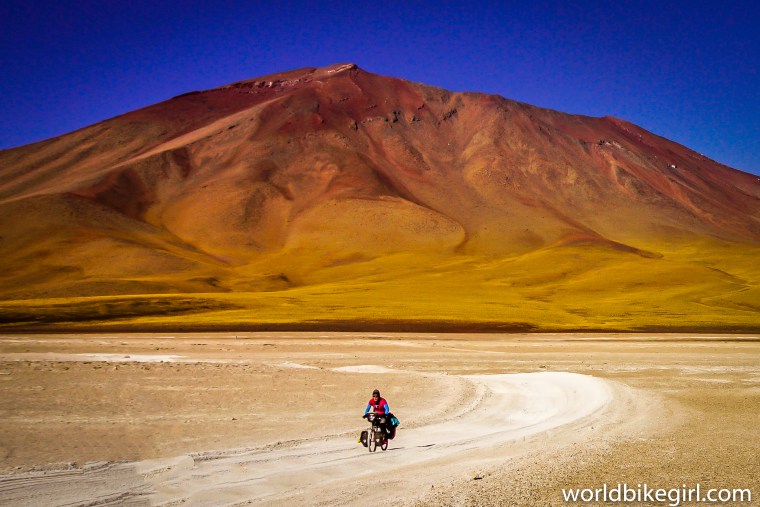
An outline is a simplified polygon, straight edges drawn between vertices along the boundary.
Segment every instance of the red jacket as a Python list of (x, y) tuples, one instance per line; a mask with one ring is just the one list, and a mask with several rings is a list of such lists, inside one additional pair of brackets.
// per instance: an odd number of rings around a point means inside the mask
[(389, 407), (385, 399), (381, 397), (376, 403), (374, 396), (369, 402), (365, 411), (365, 414), (369, 412), (372, 409), (374, 409), (374, 412), (380, 414), (389, 414)]

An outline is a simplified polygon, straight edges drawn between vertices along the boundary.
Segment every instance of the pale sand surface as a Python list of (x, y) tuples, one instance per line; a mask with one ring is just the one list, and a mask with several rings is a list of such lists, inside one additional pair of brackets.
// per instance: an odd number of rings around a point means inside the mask
[[(617, 335), (474, 335), (359, 333), (156, 334), (0, 336), (0, 505), (130, 504), (137, 505), (230, 505), (251, 503), (281, 505), (366, 505), (376, 501), (399, 505), (563, 505), (560, 488), (645, 483), (657, 487), (749, 487), (760, 505), (760, 340), (757, 336)], [(371, 454), (355, 440), (365, 425), (360, 417), (372, 389), (379, 387), (403, 425), (387, 451)]]

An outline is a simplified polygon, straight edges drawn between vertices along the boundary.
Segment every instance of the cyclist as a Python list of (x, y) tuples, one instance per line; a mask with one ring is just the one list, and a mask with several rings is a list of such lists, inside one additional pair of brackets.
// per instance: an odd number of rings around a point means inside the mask
[(391, 439), (395, 434), (395, 429), (390, 423), (390, 418), (394, 416), (390, 413), (389, 406), (386, 400), (381, 397), (379, 390), (375, 389), (372, 394), (372, 397), (369, 401), (363, 417), (366, 418), (371, 409), (377, 414), (386, 416), (385, 418), (385, 423), (381, 423), (380, 425), (386, 435), (385, 440), (387, 441), (389, 434)]
[(365, 410), (365, 417), (373, 408), (375, 413), (380, 414), (389, 414), (390, 412), (388, 404), (386, 400), (380, 396), (379, 390), (375, 389), (372, 394), (372, 397), (369, 401), (367, 406)]

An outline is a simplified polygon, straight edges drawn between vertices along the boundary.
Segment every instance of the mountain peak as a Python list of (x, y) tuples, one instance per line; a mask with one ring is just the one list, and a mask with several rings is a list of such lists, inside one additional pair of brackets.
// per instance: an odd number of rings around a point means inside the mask
[(273, 87), (279, 84), (290, 85), (301, 83), (307, 83), (316, 80), (320, 81), (336, 75), (341, 75), (353, 71), (362, 71), (355, 63), (337, 63), (323, 67), (309, 67), (276, 73), (235, 82), (225, 86), (220, 87), (220, 89), (253, 85), (261, 87)]
[(348, 71), (353, 70), (360, 70), (357, 64), (353, 63), (339, 63), (320, 68), (319, 70), (329, 73), (335, 73)]
[[(28, 297), (151, 293), (269, 291), (324, 282), (337, 273), (358, 279), (389, 263), (388, 281), (406, 271), (401, 258), (419, 259), (419, 285), (427, 284), (429, 274), (467, 259), (487, 263), (497, 259), (521, 259), (536, 275), (535, 279), (510, 271), (461, 289), (476, 294), (492, 289), (497, 300), (506, 288), (548, 283), (538, 294), (553, 294), (554, 278), (540, 275), (551, 259), (564, 267), (566, 252), (582, 252), (593, 264), (601, 259), (647, 270), (653, 281), (672, 268), (657, 246), (678, 241), (727, 242), (739, 245), (760, 245), (760, 184), (754, 176), (725, 168), (680, 145), (619, 119), (571, 115), (479, 93), (460, 93), (364, 71), (351, 62), (277, 73), (171, 99), (42, 143), (0, 152), (0, 255), (8, 265), (0, 296)], [(695, 273), (691, 264), (674, 275), (685, 286), (702, 276), (714, 277), (725, 265), (716, 263), (716, 271)], [(577, 287), (587, 287), (584, 268), (578, 268)]]

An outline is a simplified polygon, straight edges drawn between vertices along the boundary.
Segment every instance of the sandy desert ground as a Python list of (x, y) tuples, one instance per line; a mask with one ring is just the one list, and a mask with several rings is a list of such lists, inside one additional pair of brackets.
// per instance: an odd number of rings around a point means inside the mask
[[(760, 496), (760, 339), (757, 335), (533, 335), (342, 333), (209, 333), (204, 334), (0, 335), (0, 505), (370, 505), (376, 501), (392, 505), (564, 505), (561, 488), (644, 483), (654, 487), (750, 488), (756, 505)], [(356, 440), (365, 423), (360, 417), (373, 388), (380, 388), (402, 425), (386, 452), (369, 453)]]

